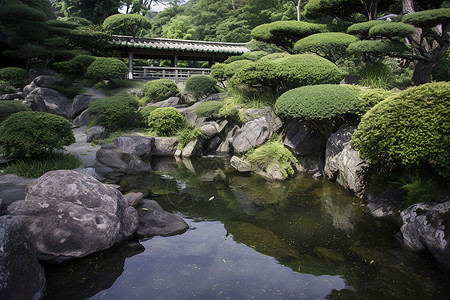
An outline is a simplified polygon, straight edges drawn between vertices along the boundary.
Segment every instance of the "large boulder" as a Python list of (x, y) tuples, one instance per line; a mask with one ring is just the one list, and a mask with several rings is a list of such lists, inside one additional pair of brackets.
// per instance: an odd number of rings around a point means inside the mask
[(25, 194), (27, 187), (34, 179), (27, 178), (23, 178), (16, 175), (10, 174), (6, 174), (4, 175), (0, 175), (0, 196), (3, 200), (3, 205), (8, 206), (15, 201), (24, 200), (25, 198)]
[(160, 107), (160, 108), (165, 107), (178, 107), (181, 103), (182, 102), (179, 97), (171, 97), (165, 100), (150, 104), (153, 106)]
[(250, 163), (244, 159), (240, 158), (236, 156), (232, 156), (230, 162), (231, 166), (235, 168), (237, 171), (242, 172), (251, 172), (253, 169)]
[(13, 300), (28, 299), (43, 299), (45, 295), (45, 289), (46, 283), (44, 269), (39, 263), (36, 256), (36, 248), (29, 239), (27, 235), (26, 229), (18, 217), (8, 216), (0, 216), (0, 298)]
[(79, 126), (86, 126), (89, 122), (91, 119), (91, 115), (90, 117), (89, 113), (87, 109), (82, 112), (73, 120), (73, 124)]
[(339, 157), (342, 151), (346, 145), (350, 143), (352, 134), (356, 130), (356, 126), (350, 125), (345, 125), (336, 132), (330, 135), (328, 139), (326, 144), (325, 157), (325, 163), (324, 172), (327, 177), (332, 181), (336, 180), (339, 173), (338, 164)]
[(442, 203), (425, 202), (412, 205), (401, 213), (402, 225), (398, 236), (405, 246), (411, 250), (418, 252), (428, 250), (444, 268), (450, 269), (450, 201)]
[(202, 152), (202, 141), (199, 139), (197, 138), (191, 141), (184, 147), (181, 155), (184, 157), (189, 157), (200, 156)]
[(379, 195), (375, 197), (368, 199), (367, 208), (370, 214), (374, 217), (378, 219), (383, 219), (388, 220), (399, 226), (401, 225), (401, 222), (399, 210), (401, 206), (401, 203), (404, 199), (405, 194), (404, 190), (400, 189), (390, 189), (385, 191)]
[(187, 223), (179, 216), (175, 214), (164, 211), (160, 205), (154, 200), (143, 199), (137, 207), (139, 214), (139, 224), (135, 234), (140, 238), (155, 236), (169, 236), (184, 233), (189, 227)]
[(47, 106), (46, 105), (43, 99), (38, 95), (29, 95), (21, 102), (26, 105), (34, 111), (47, 112), (48, 112)]
[(46, 88), (41, 88), (39, 87), (30, 92), (29, 95), (36, 95), (40, 97), (44, 101), (47, 108), (47, 112), (55, 114), (63, 117), (68, 118), (68, 98), (67, 98), (58, 92), (52, 89)]
[(122, 136), (115, 139), (113, 144), (117, 148), (123, 152), (138, 156), (143, 159), (150, 158), (155, 142), (155, 137), (148, 137), (133, 135), (129, 135), (127, 136)]
[(105, 250), (131, 236), (137, 227), (138, 223), (138, 217), (137, 212), (133, 207), (129, 206), (123, 195), (116, 189), (106, 186), (92, 177), (70, 170), (60, 170), (46, 173), (31, 184), (28, 189), (25, 200), (15, 202), (8, 207), (9, 214), (21, 217), (32, 242), (37, 248), (39, 258), (59, 262), (69, 259), (83, 257), (95, 252)]
[(31, 93), (32, 91), (38, 87), (34, 82), (29, 83), (31, 84), (26, 85), (23, 89), (23, 93), (27, 95)]
[(33, 80), (33, 83), (38, 87), (49, 88), (53, 85), (58, 84), (62, 84), (64, 80), (55, 76), (47, 75), (40, 75)]
[(270, 126), (265, 117), (263, 117), (247, 122), (242, 128), (238, 130), (233, 137), (232, 144), (235, 152), (240, 153), (245, 153), (250, 149), (254, 147), (258, 146), (266, 142), (270, 138), (273, 133), (271, 130)]
[(312, 126), (308, 122), (299, 120), (301, 121), (296, 121), (288, 125), (286, 132), (286, 136), (283, 142), (285, 146), (289, 149), (298, 157), (299, 157), (302, 164), (306, 171), (312, 173), (323, 171), (326, 141), (325, 137)]
[(273, 132), (277, 132), (283, 125), (283, 123), (279, 117), (278, 117), (270, 106), (265, 106), (264, 108), (258, 109), (254, 108), (245, 110), (245, 113), (248, 120), (249, 121), (263, 117), (265, 117), (267, 122), (268, 122), (270, 131)]
[(154, 147), (152, 151), (152, 154), (156, 156), (172, 156), (174, 155), (177, 148), (179, 142), (177, 138), (173, 137), (156, 137)]
[(75, 118), (88, 108), (91, 103), (96, 99), (90, 95), (86, 95), (82, 94), (84, 95), (77, 95), (73, 100), (72, 105), (70, 110), (70, 114), (71, 120)]
[(105, 127), (103, 126), (97, 126), (99, 125), (91, 127), (87, 130), (87, 135), (86, 140), (88, 143), (93, 141), (95, 139), (93, 138), (100, 139), (104, 139), (108, 137), (109, 135), (107, 132)]
[(114, 146), (114, 144), (110, 144), (101, 147), (96, 153), (97, 162), (94, 167), (97, 174), (114, 182), (119, 182), (124, 176), (147, 173), (151, 172), (151, 168), (150, 165), (142, 161), (138, 156), (124, 152)]

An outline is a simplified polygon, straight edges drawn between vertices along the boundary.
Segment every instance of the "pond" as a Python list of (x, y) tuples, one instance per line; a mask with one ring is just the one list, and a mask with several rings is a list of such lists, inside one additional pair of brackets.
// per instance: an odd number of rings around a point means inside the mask
[(155, 237), (144, 240), (132, 240), (108, 251), (92, 255), (78, 261), (61, 265), (45, 265), (49, 292), (48, 299), (296, 299), (450, 299), (450, 276), (439, 269), (429, 255), (410, 252), (402, 248), (395, 238), (396, 228), (387, 223), (371, 219), (364, 211), (363, 202), (342, 189), (336, 184), (302, 175), (284, 182), (268, 181), (258, 175), (238, 173), (228, 164), (229, 158), (208, 157), (194, 160), (162, 158), (152, 160), (153, 174), (122, 179), (121, 186), (122, 191), (141, 191), (160, 203), (165, 210), (180, 214), (191, 227), (184, 234), (168, 237)]

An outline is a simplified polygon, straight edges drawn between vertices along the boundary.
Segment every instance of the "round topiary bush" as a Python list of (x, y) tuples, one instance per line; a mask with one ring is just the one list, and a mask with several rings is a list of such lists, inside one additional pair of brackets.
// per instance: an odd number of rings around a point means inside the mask
[(135, 97), (127, 95), (128, 96), (115, 96), (107, 98), (98, 99), (91, 104), (88, 109), (89, 114), (95, 118), (97, 124), (103, 126), (109, 130), (115, 130), (129, 127), (135, 123), (137, 110), (139, 106), (137, 99)]
[(353, 148), (360, 151), (360, 156), (372, 163), (392, 167), (402, 166), (408, 168), (430, 166), (445, 178), (450, 179), (450, 122), (450, 82), (437, 82), (410, 88), (399, 94), (379, 103), (364, 115), (357, 129), (353, 135), (351, 143)]
[(72, 59), (68, 61), (59, 62), (52, 65), (57, 72), (62, 74), (71, 79), (79, 78), (83, 78), (85, 75), (87, 70), (91, 63), (97, 59), (93, 56), (87, 55), (78, 55)]
[(197, 117), (217, 117), (217, 115), (220, 110), (224, 105), (224, 103), (220, 101), (207, 101), (198, 105), (195, 110)]
[(191, 77), (186, 81), (186, 83), (185, 90), (191, 94), (197, 100), (212, 93), (217, 92), (218, 89), (216, 85), (218, 81), (214, 78), (210, 76), (204, 75), (196, 75)]
[(177, 86), (173, 80), (169, 79), (159, 79), (153, 80), (148, 82), (144, 84), (143, 89), (144, 94), (146, 103), (152, 102), (156, 102), (168, 99), (168, 98), (176, 96), (180, 92)]
[(0, 79), (9, 82), (10, 85), (20, 88), (24, 86), (28, 83), (29, 79), (28, 77), (29, 77), (28, 73), (25, 69), (14, 67), (8, 67), (0, 69)]
[(151, 112), (158, 108), (159, 107), (155, 106), (150, 105), (139, 109), (137, 113), (140, 121), (145, 124), (147, 119)]
[(152, 111), (148, 117), (147, 116), (146, 124), (149, 128), (155, 131), (159, 134), (165, 136), (169, 136), (174, 135), (177, 131), (185, 126), (185, 121), (183, 117), (175, 108), (171, 107), (167, 107), (163, 108), (158, 108)]
[(19, 101), (9, 100), (3, 100), (1, 101), (0, 102), (0, 124), (10, 116), (10, 115), (20, 111), (31, 111), (31, 109), (27, 106)]
[(19, 157), (34, 156), (39, 154), (57, 149), (62, 149), (63, 146), (67, 146), (75, 142), (75, 139), (71, 129), (71, 123), (62, 117), (56, 115), (43, 112), (26, 111), (22, 111), (11, 115), (3, 122), (0, 128), (0, 146), (4, 154), (10, 156)]
[(97, 80), (108, 80), (112, 81), (124, 78), (128, 72), (128, 68), (125, 63), (115, 58), (107, 58), (99, 57), (94, 60), (89, 66), (86, 73), (87, 77)]

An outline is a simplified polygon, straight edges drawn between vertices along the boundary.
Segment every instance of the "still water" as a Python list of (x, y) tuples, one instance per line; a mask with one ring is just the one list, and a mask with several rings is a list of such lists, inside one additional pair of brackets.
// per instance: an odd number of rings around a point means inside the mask
[(121, 183), (122, 192), (140, 191), (157, 201), (167, 210), (181, 215), (191, 228), (183, 234), (169, 237), (155, 237), (144, 240), (131, 240), (110, 251), (92, 255), (84, 259), (67, 264), (46, 266), (49, 299), (300, 299), (450, 299), (450, 276), (439, 269), (428, 255), (409, 252), (401, 248), (394, 236), (398, 230), (389, 224), (371, 219), (364, 211), (363, 203), (336, 185), (325, 180), (316, 180), (308, 176), (299, 176), (284, 182), (267, 181), (257, 175), (237, 173), (228, 163), (229, 158), (210, 158), (176, 161), (170, 158), (152, 160), (153, 175), (124, 178)]

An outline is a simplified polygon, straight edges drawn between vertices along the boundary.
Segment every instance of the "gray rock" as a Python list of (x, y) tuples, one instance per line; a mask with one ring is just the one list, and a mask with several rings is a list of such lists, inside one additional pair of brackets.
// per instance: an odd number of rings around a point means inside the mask
[(55, 114), (63, 117), (68, 118), (68, 99), (57, 91), (47, 88), (42, 88), (38, 87), (32, 91), (29, 95), (36, 95), (40, 97), (44, 101), (47, 108), (47, 112)]
[(225, 94), (223, 93), (213, 93), (209, 95), (205, 98), (201, 100), (203, 101), (200, 102), (213, 101), (221, 101), (225, 98)]
[(282, 168), (277, 164), (271, 164), (264, 169), (265, 170), (260, 170), (256, 171), (256, 173), (262, 176), (271, 180), (285, 180), (289, 177), (288, 176), (284, 169)]
[(215, 122), (206, 122), (208, 123), (204, 123), (200, 128), (200, 129), (203, 135), (204, 134), (207, 139), (210, 139), (219, 134), (219, 124), (218, 124)]
[(91, 142), (95, 139), (93, 138), (100, 139), (104, 139), (108, 137), (108, 134), (105, 127), (101, 126), (93, 126), (87, 130), (87, 136), (86, 140), (87, 142)]
[(164, 211), (158, 203), (153, 200), (143, 199), (137, 208), (139, 215), (139, 224), (135, 234), (140, 238), (155, 236), (169, 236), (184, 233), (189, 227), (187, 223), (180, 217), (174, 214)]
[(224, 153), (228, 154), (230, 153), (232, 149), (232, 145), (233, 137), (236, 133), (239, 128), (236, 124), (231, 130), (229, 130), (225, 138), (215, 151), (218, 153)]
[(325, 155), (325, 162), (324, 173), (330, 180), (335, 181), (337, 178), (339, 172), (338, 165), (338, 159), (340, 154), (346, 145), (350, 143), (351, 137), (353, 133), (356, 129), (356, 126), (350, 125), (346, 125), (341, 127), (338, 131), (334, 133), (328, 138), (326, 146)]
[(182, 92), (180, 95), (181, 101), (184, 103), (191, 103), (195, 102), (195, 101), (194, 97), (190, 94), (186, 92)]
[(47, 112), (48, 112), (47, 107), (43, 99), (38, 95), (29, 95), (21, 102), (26, 105), (34, 111)]
[(262, 144), (268, 140), (273, 133), (270, 129), (269, 125), (265, 117), (261, 117), (261, 118), (253, 120), (247, 123), (240, 129), (236, 133), (233, 137), (232, 145), (236, 153), (243, 153), (247, 152), (250, 148), (258, 146)]
[(153, 147), (155, 143), (155, 137), (148, 137), (133, 135), (128, 136), (123, 136), (119, 137), (114, 140), (114, 146), (119, 149), (123, 152), (135, 155), (143, 159), (151, 157)]
[(85, 111), (89, 106), (95, 99), (90, 95), (77, 95), (73, 100), (73, 102), (70, 111), (70, 117), (73, 119), (78, 116), (81, 112)]
[(35, 178), (23, 178), (16, 175), (10, 174), (0, 175), (0, 196), (3, 200), (3, 205), (6, 207), (12, 203), (21, 200), (25, 200), (25, 193), (28, 186)]
[(25, 98), (25, 94), (21, 92), (17, 93), (9, 94), (4, 94), (0, 96), (0, 100), (8, 100), (23, 99)]
[(344, 148), (339, 157), (337, 161), (339, 172), (337, 177), (336, 182), (345, 188), (353, 192), (358, 197), (362, 198), (363, 196), (366, 184), (366, 174), (368, 173), (370, 165), (359, 157), (359, 152), (351, 148), (351, 144), (347, 144)]
[(273, 132), (277, 132), (283, 125), (283, 123), (280, 118), (278, 118), (272, 108), (268, 106), (266, 106), (261, 109), (256, 109), (256, 108), (244, 110), (247, 116), (247, 119), (250, 121), (258, 118), (265, 117), (271, 131)]
[(402, 226), (398, 235), (404, 246), (411, 250), (418, 252), (428, 250), (436, 259), (441, 265), (448, 269), (450, 268), (450, 232), (449, 228), (450, 222), (450, 202), (446, 202), (437, 204), (433, 202), (423, 203), (413, 205), (401, 212)]
[(37, 260), (35, 247), (28, 238), (26, 230), (18, 217), (6, 216), (0, 217), (0, 274), (0, 294), (2, 299), (43, 299), (45, 295), (45, 289), (46, 283), (44, 270)]
[(217, 152), (216, 151), (222, 142), (221, 136), (217, 135), (212, 138), (212, 139), (205, 141), (204, 142), (202, 148), (203, 148), (202, 153), (201, 155), (204, 156), (209, 155), (213, 155)]
[(95, 168), (91, 167), (81, 167), (79, 168), (74, 169), (74, 171), (84, 174), (88, 176), (94, 177), (96, 179), (100, 181), (104, 181), (106, 179), (95, 172)]
[(89, 114), (87, 109), (82, 112), (73, 120), (73, 124), (75, 125), (82, 126), (86, 126), (89, 122), (91, 120), (91, 116)]
[(183, 148), (182, 153), (182, 157), (189, 157), (200, 156), (202, 152), (202, 145), (201, 140), (196, 138), (190, 142)]
[(342, 85), (346, 84), (355, 85), (359, 84), (359, 83), (361, 79), (359, 76), (351, 75), (343, 79), (340, 83)]
[(237, 171), (242, 172), (250, 172), (253, 170), (251, 164), (247, 161), (240, 158), (236, 156), (232, 156), (231, 160), (230, 161), (231, 166), (235, 168)]
[(57, 73), (49, 69), (45, 70), (40, 68), (29, 69), (29, 75), (30, 81), (34, 81), (32, 80), (37, 77), (42, 75), (46, 75), (55, 76), (56, 74)]
[(172, 156), (174, 155), (177, 148), (178, 143), (179, 143), (177, 138), (171, 137), (156, 137), (155, 139), (155, 143), (152, 152), (152, 154), (156, 156)]
[(129, 205), (130, 206), (134, 207), (138, 206), (141, 201), (143, 198), (143, 193), (141, 192), (131, 192), (124, 195), (124, 196)]
[(33, 90), (37, 88), (37, 85), (33, 82), (32, 82), (28, 85), (26, 85), (23, 89), (23, 93), (27, 94), (26, 95), (30, 94)]
[(153, 106), (160, 107), (176, 107), (180, 105), (181, 103), (181, 101), (179, 97), (170, 97), (168, 99), (151, 104)]
[(24, 201), (18, 201), (8, 206), (8, 213), (15, 216), (21, 216), (31, 240), (36, 247), (40, 259), (49, 260), (60, 262), (72, 258), (80, 258), (95, 252), (105, 250), (131, 236), (137, 227), (138, 219), (136, 210), (130, 206), (120, 192), (103, 184), (92, 177), (70, 170), (61, 170), (46, 173), (32, 183), (29, 187)]
[(55, 84), (59, 84), (63, 83), (63, 79), (62, 78), (58, 78), (54, 76), (47, 75), (43, 75), (36, 77), (33, 81), (33, 83), (38, 87), (48, 88)]
[(400, 226), (401, 224), (399, 209), (402, 201), (405, 195), (404, 191), (400, 189), (390, 189), (371, 199), (368, 199), (367, 209), (372, 216), (378, 219), (384, 219), (392, 221), (395, 224)]

